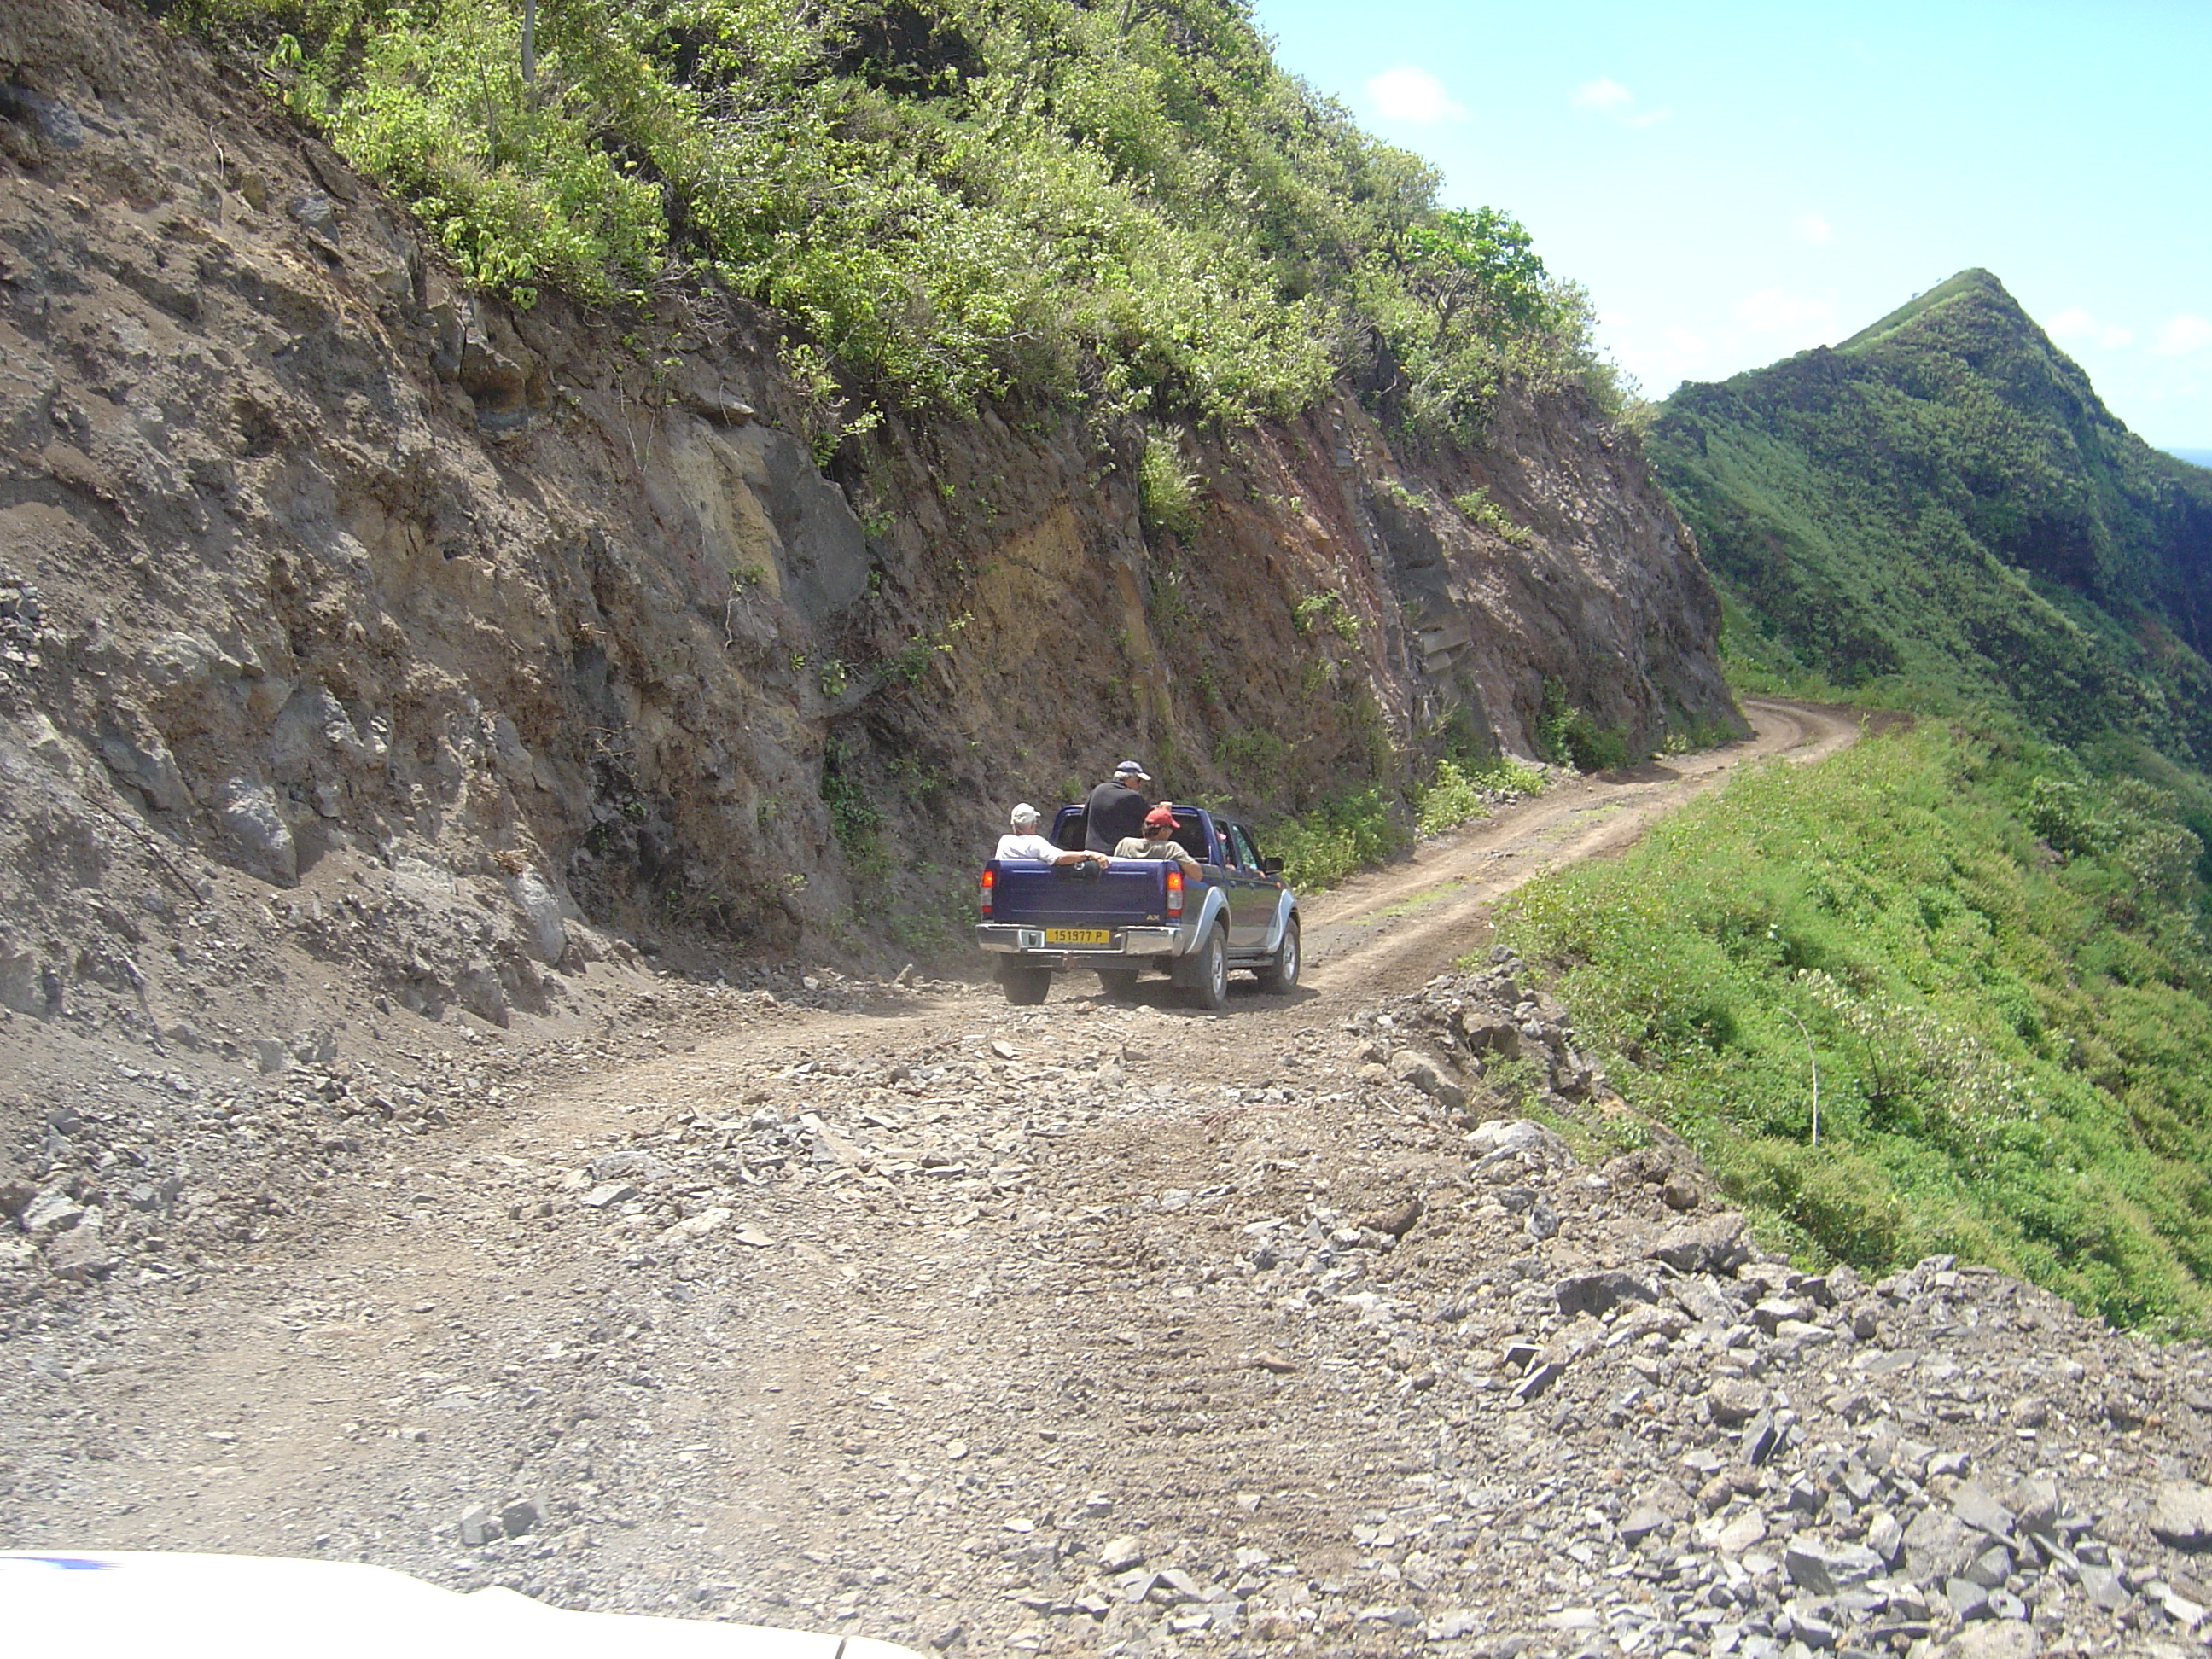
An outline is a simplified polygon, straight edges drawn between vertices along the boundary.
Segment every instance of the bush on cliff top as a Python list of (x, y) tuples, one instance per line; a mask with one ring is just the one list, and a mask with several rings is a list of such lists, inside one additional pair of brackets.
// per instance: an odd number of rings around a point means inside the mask
[(1279, 70), (1240, 0), (1139, 0), (1099, 8), (1069, 0), (538, 0), (533, 76), (524, 77), (520, 0), (184, 0), (172, 15), (264, 64), (271, 88), (362, 168), (405, 194), (458, 263), (478, 281), (527, 301), (542, 283), (602, 303), (671, 276), (710, 276), (789, 314), (889, 402), (958, 410), (1012, 391), (1237, 421), (1309, 407), (1339, 374), (1352, 376), (1387, 417), (1420, 428), (1472, 431), (1503, 377), (1613, 387), (1591, 352), (1581, 294), (1551, 279), (1519, 225), (1502, 212), (1440, 210), (1431, 168), (1361, 132), (1345, 110)]

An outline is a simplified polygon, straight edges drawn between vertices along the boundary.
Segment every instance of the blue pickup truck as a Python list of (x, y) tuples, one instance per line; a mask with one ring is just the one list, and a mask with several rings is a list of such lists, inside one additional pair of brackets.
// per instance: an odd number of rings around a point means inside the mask
[[(1200, 880), (1188, 883), (1179, 862), (1163, 860), (1114, 859), (1104, 866), (992, 860), (980, 875), (978, 945), (998, 957), (997, 975), (1012, 1004), (1043, 1002), (1054, 971), (1067, 965), (1093, 968), (1109, 993), (1125, 994), (1146, 967), (1162, 968), (1198, 1006), (1211, 1010), (1224, 1006), (1227, 975), (1233, 968), (1254, 970), (1264, 989), (1280, 994), (1296, 986), (1301, 963), (1297, 897), (1281, 878), (1281, 860), (1261, 857), (1249, 828), (1194, 806), (1175, 805), (1176, 842), (1203, 867)], [(1059, 810), (1049, 839), (1066, 850), (1085, 847), (1085, 809), (1076, 804)]]

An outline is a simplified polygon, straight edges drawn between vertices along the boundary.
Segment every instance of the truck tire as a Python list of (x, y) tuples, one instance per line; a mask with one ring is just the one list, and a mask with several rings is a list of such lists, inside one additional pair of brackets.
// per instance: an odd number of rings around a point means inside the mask
[(1033, 1006), (1044, 1003), (1049, 993), (1053, 970), (1049, 968), (1010, 965), (1001, 967), (1000, 976), (1008, 1004), (1018, 1006)]
[(1224, 933), (1218, 923), (1198, 949), (1177, 964), (1182, 970), (1179, 979), (1195, 1006), (1210, 1011), (1218, 1011), (1227, 1000), (1227, 951)]
[(1108, 998), (1118, 1000), (1126, 1000), (1134, 996), (1140, 970), (1133, 968), (1101, 968), (1097, 969), (1103, 993)]
[(1275, 953), (1260, 970), (1258, 977), (1261, 988), (1271, 994), (1285, 994), (1295, 988), (1302, 965), (1300, 929), (1297, 917), (1294, 915), (1286, 920), (1282, 937)]

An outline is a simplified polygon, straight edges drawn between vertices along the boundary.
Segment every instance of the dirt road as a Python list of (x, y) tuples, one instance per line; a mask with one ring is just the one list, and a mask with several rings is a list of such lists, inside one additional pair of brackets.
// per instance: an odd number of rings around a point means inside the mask
[(1429, 847), (1411, 860), (1361, 877), (1310, 903), (1307, 912), (1308, 985), (1328, 994), (1355, 989), (1366, 995), (1419, 982), (1470, 946), (1466, 941), (1483, 930), (1487, 907), (1515, 887), (1565, 864), (1619, 850), (1632, 843), (1650, 823), (1743, 764), (1781, 755), (1800, 764), (1822, 759), (1856, 738), (1861, 716), (1855, 709), (1746, 699), (1754, 735), (1741, 744), (1647, 763), (1624, 772), (1577, 779)]
[[(1528, 1588), (1479, 1552), (1365, 1579), (1353, 1534), (1483, 1470), (1501, 1514), (1547, 1466), (1525, 1424), (1493, 1426), (1435, 1380), (1455, 1373), (1387, 1313), (1390, 1297), (1444, 1292), (1468, 1272), (1449, 1217), (1469, 1205), (1462, 1134), (1425, 1097), (1376, 1079), (1344, 1022), (1384, 995), (1413, 988), (1480, 941), (1486, 906), (1543, 869), (1613, 849), (1735, 767), (1766, 756), (1814, 760), (1852, 739), (1848, 714), (1756, 702), (1747, 743), (1561, 787), (1311, 903), (1307, 985), (1281, 999), (1242, 986), (1222, 1016), (1196, 1015), (1150, 986), (1133, 1004), (1104, 1003), (1074, 974), (1041, 1009), (1013, 1010), (983, 988), (821, 1014), (732, 992), (712, 1020), (659, 1058), (619, 1065), (582, 1041), (544, 1053), (530, 1086), (416, 1144), (410, 1161), (330, 1194), (318, 1220), (185, 1282), (109, 1287), (97, 1316), (21, 1343), (0, 1392), (0, 1542), (252, 1550), (375, 1560), (454, 1584), (505, 1583), (562, 1602), (833, 1627), (968, 1651), (1153, 1651), (1230, 1632), (1196, 1612), (1115, 1600), (1109, 1556), (1132, 1552), (1202, 1588), (1255, 1579), (1279, 1601), (1284, 1639), (1340, 1626), (1365, 1646), (1418, 1644), (1425, 1605), (1505, 1603)], [(1418, 1200), (1431, 1218), (1397, 1249), (1346, 1257), (1325, 1298), (1289, 1294), (1277, 1240), (1367, 1238), (1357, 1223)], [(1571, 1224), (1544, 1259), (1572, 1259)]]

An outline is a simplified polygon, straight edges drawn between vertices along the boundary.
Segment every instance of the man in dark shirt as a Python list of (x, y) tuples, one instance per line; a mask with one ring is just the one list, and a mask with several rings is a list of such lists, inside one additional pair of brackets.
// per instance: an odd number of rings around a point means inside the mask
[(1112, 779), (1096, 787), (1086, 799), (1085, 848), (1110, 854), (1121, 839), (1141, 836), (1145, 817), (1153, 804), (1133, 785), (1152, 781), (1136, 760), (1125, 760), (1116, 769)]

